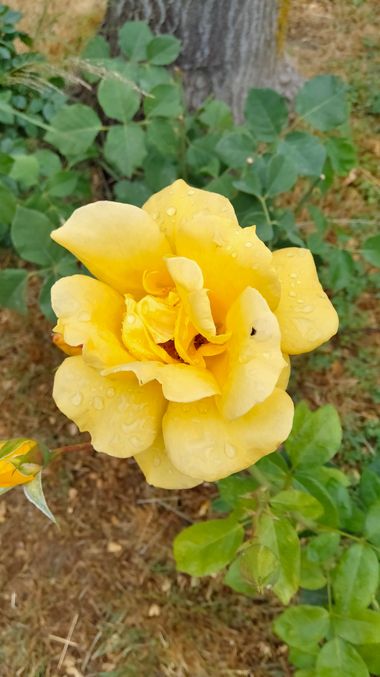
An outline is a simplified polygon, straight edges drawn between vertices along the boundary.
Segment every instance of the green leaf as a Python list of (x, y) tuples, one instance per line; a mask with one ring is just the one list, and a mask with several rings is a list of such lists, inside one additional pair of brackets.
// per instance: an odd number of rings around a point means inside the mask
[(11, 190), (4, 185), (0, 183), (0, 223), (5, 223), (6, 225), (10, 225), (13, 219), (15, 213), (17, 202), (15, 197)]
[(147, 46), (146, 51), (148, 60), (154, 65), (167, 65), (173, 63), (177, 58), (180, 52), (181, 46), (181, 42), (175, 36), (169, 35), (161, 35), (152, 39)]
[(353, 257), (349, 252), (333, 247), (329, 248), (327, 263), (328, 261), (328, 267), (326, 273), (326, 279), (328, 286), (336, 291), (344, 289), (350, 286), (354, 277), (356, 274), (356, 269)]
[(220, 162), (215, 152), (215, 148), (218, 136), (210, 134), (194, 140), (189, 146), (186, 151), (186, 161), (194, 174), (202, 174), (217, 177), (220, 171)]
[(125, 176), (130, 177), (133, 173), (135, 169), (141, 165), (147, 153), (145, 143), (145, 137), (143, 129), (137, 123), (131, 123), (123, 126), (119, 125), (113, 126), (107, 133), (104, 149), (105, 158), (110, 162)]
[(300, 605), (285, 610), (274, 622), (274, 630), (281, 640), (289, 645), (302, 649), (307, 645), (314, 644), (325, 638), (329, 630), (330, 623), (328, 611), (322, 607), (306, 605)]
[(218, 489), (221, 497), (232, 509), (238, 504), (240, 499), (247, 495), (251, 495), (258, 487), (258, 482), (251, 476), (244, 476), (236, 474), (228, 477), (217, 482)]
[(322, 465), (331, 459), (340, 447), (342, 435), (341, 425), (337, 411), (333, 406), (329, 405), (321, 407), (314, 412), (310, 411), (305, 403), (301, 403), (296, 407), (292, 431), (285, 446), (294, 467), (302, 469), (317, 465)]
[(340, 537), (339, 533), (330, 532), (332, 533), (323, 533), (311, 538), (307, 546), (307, 550), (306, 550), (308, 559), (312, 562), (319, 563), (324, 563), (332, 559), (337, 553), (340, 543)]
[(301, 670), (296, 670), (294, 673), (294, 677), (316, 677), (316, 673), (314, 669), (299, 669)]
[(60, 248), (50, 239), (50, 234), (54, 226), (46, 216), (39, 211), (28, 209), (18, 205), (16, 211), (11, 230), (11, 236), (15, 249), (22, 258), (28, 261), (42, 265), (50, 265), (60, 253)]
[(239, 559), (240, 563), (240, 570), (243, 578), (251, 583), (261, 594), (266, 587), (272, 587), (278, 579), (279, 573), (279, 563), (273, 551), (261, 544), (253, 542), (248, 548), (244, 550)]
[(299, 91), (296, 97), (295, 106), (298, 115), (314, 128), (323, 131), (327, 131), (343, 124), (348, 119), (348, 106), (346, 96), (347, 86), (339, 77), (332, 75), (319, 75), (306, 82)]
[(47, 183), (47, 189), (50, 196), (55, 197), (67, 197), (73, 193), (77, 185), (79, 177), (79, 173), (74, 171), (66, 170), (62, 170), (50, 177)]
[(337, 526), (339, 522), (339, 517), (337, 508), (327, 489), (320, 480), (320, 478), (315, 478), (312, 468), (309, 472), (297, 472), (294, 477), (294, 484), (295, 488), (302, 489), (308, 492), (316, 498), (322, 505), (324, 509), (324, 514), (320, 517), (318, 521), (329, 526)]
[(307, 519), (315, 519), (323, 513), (323, 508), (319, 501), (310, 494), (294, 489), (289, 489), (280, 492), (273, 497), (270, 502), (274, 512), (281, 515), (290, 512), (294, 512), (298, 513)]
[(152, 89), (149, 96), (144, 99), (144, 110), (145, 114), (148, 118), (159, 117), (164, 117), (173, 118), (179, 116), (183, 111), (180, 88), (176, 85), (172, 84), (163, 84), (157, 86)]
[(147, 129), (147, 143), (158, 151), (164, 156), (177, 157), (180, 142), (178, 126), (171, 120), (164, 118), (154, 118), (149, 121)]
[(215, 149), (221, 159), (228, 167), (235, 168), (245, 167), (247, 164), (247, 158), (252, 158), (256, 150), (256, 146), (251, 135), (246, 130), (242, 129), (243, 130), (235, 130), (223, 135), (223, 136), (217, 144)]
[(21, 314), (25, 315), (27, 311), (26, 300), (26, 293), (28, 277), (26, 269), (5, 269), (0, 271), (0, 306), (9, 308), (16, 311)]
[(324, 147), (316, 137), (304, 132), (291, 132), (281, 141), (277, 149), (277, 153), (284, 156), (293, 163), (295, 169), (298, 175), (303, 176), (319, 176), (322, 172), (326, 156), (326, 151)]
[(86, 152), (91, 145), (100, 130), (102, 126), (97, 114), (90, 107), (83, 104), (78, 103), (71, 105), (67, 105), (63, 107), (55, 114), (51, 120), (51, 128), (44, 139), (59, 149), (59, 151), (64, 155), (68, 157), (78, 156)]
[(339, 638), (331, 640), (323, 646), (317, 659), (316, 670), (316, 677), (369, 677), (369, 673), (363, 660), (354, 648)]
[(300, 571), (300, 545), (297, 533), (289, 521), (285, 518), (275, 518), (266, 514), (262, 514), (259, 520), (255, 536), (256, 541), (261, 545), (265, 546), (274, 553), (278, 560), (279, 572), (279, 577), (273, 588), (274, 591), (283, 604), (288, 604), (290, 600), (297, 590), (299, 585)]
[[(254, 476), (259, 478), (261, 483), (265, 484), (273, 485), (280, 490), (289, 477), (289, 468), (281, 453), (275, 452), (262, 458), (255, 464), (248, 469)], [(264, 474), (264, 480), (263, 482), (260, 476)]]
[(53, 522), (55, 523), (56, 521), (54, 516), (48, 507), (46, 501), (43, 491), (42, 486), (42, 482), (41, 477), (42, 473), (38, 473), (33, 480), (24, 485), (23, 486), (24, 492), (27, 499), (36, 507), (47, 517)]
[(147, 200), (150, 196), (151, 192), (144, 182), (140, 181), (135, 181), (123, 180), (118, 182), (114, 186), (114, 190), (117, 200), (128, 204), (132, 204), (141, 207)]
[(109, 74), (101, 80), (98, 88), (97, 97), (100, 105), (106, 115), (110, 118), (115, 119), (121, 122), (127, 122), (134, 117), (140, 106), (140, 94), (133, 86), (123, 81), (120, 77), (118, 78), (114, 75)]
[(267, 174), (265, 186), (265, 194), (269, 197), (274, 197), (282, 193), (289, 191), (293, 187), (297, 180), (297, 174), (292, 162), (282, 155), (273, 155), (270, 160), (267, 169)]
[(380, 642), (379, 644), (365, 645), (360, 645), (355, 647), (358, 652), (361, 656), (365, 662), (368, 668), (371, 675), (380, 676)]
[(225, 576), (222, 582), (229, 587), (234, 591), (249, 597), (253, 597), (257, 595), (257, 587), (250, 582), (246, 580), (241, 571), (240, 563), (241, 557), (240, 555), (229, 567)]
[(35, 156), (38, 161), (40, 168), (40, 172), (42, 176), (46, 177), (50, 177), (57, 173), (61, 170), (61, 162), (58, 155), (50, 150), (46, 149), (41, 149), (36, 151)]
[(204, 186), (205, 190), (218, 193), (225, 196), (230, 200), (236, 195), (236, 191), (233, 185), (233, 178), (227, 171), (212, 180)]
[(86, 45), (84, 50), (81, 55), (84, 59), (92, 59), (109, 58), (110, 54), (110, 49), (109, 45), (107, 41), (104, 37), (100, 35), (96, 35), (89, 40)]
[(171, 76), (169, 71), (163, 67), (152, 65), (148, 63), (138, 65), (137, 79), (138, 77), (138, 84), (143, 91), (150, 93), (156, 86), (164, 84), (173, 84), (173, 79)]
[(37, 158), (33, 155), (16, 155), (14, 158), (14, 163), (10, 172), (10, 178), (20, 183), (23, 188), (30, 188), (38, 183), (40, 168)]
[(276, 92), (270, 89), (251, 89), (248, 93), (245, 108), (245, 116), (249, 127), (259, 141), (264, 141), (269, 142), (274, 141), (280, 133), (287, 122), (288, 118), (288, 111), (285, 99)]
[(335, 137), (331, 137), (327, 140), (326, 145), (327, 153), (330, 159), (333, 170), (339, 176), (346, 176), (352, 168), (353, 169), (357, 164), (357, 157), (356, 148), (350, 140), (346, 138)]
[(334, 614), (332, 620), (335, 633), (345, 640), (353, 644), (375, 644), (380, 643), (380, 612), (367, 609), (366, 610), (358, 611), (353, 615), (347, 616), (339, 616)]
[(380, 546), (380, 501), (376, 501), (370, 508), (366, 516), (364, 530), (364, 532), (369, 541), (370, 541), (376, 545)]
[(333, 589), (335, 604), (338, 612), (343, 613), (352, 614), (366, 608), (371, 603), (375, 596), (379, 581), (379, 565), (377, 557), (372, 548), (365, 544), (356, 543), (347, 549), (339, 562), (334, 574), (333, 585)]
[(380, 268), (380, 235), (376, 235), (372, 237), (367, 238), (363, 244), (362, 254), (365, 259), (372, 265)]
[(178, 570), (194, 576), (203, 576), (218, 572), (226, 566), (233, 558), (244, 538), (244, 531), (242, 526), (232, 518), (228, 518), (220, 520), (214, 520), (193, 525), (182, 531), (174, 540), (174, 555)]
[[(294, 647), (289, 647), (289, 652), (288, 656), (291, 664), (298, 668), (306, 669), (315, 667), (316, 659), (320, 650), (318, 643), (317, 645), (304, 647), (302, 650)], [(302, 677), (302, 669), (294, 673), (298, 677)], [(315, 677), (315, 672), (312, 670), (312, 676)], [(304, 677), (308, 677), (307, 670)]]
[(370, 467), (366, 467), (362, 473), (359, 485), (359, 494), (362, 501), (367, 508), (368, 508), (374, 503), (378, 501), (380, 502), (380, 476), (378, 472)]
[(302, 550), (301, 555), (301, 563), (300, 586), (307, 590), (318, 590), (325, 587), (327, 580), (320, 565), (315, 562), (309, 560), (307, 556), (307, 551)]
[(152, 192), (156, 192), (167, 186), (179, 178), (179, 170), (177, 165), (168, 158), (166, 158), (154, 152), (150, 152), (144, 160), (143, 166), (144, 174), (146, 183)]
[(118, 41), (121, 51), (132, 61), (139, 62), (147, 59), (147, 46), (151, 41), (154, 36), (146, 23), (142, 21), (128, 21), (119, 29), (118, 36)]
[(221, 131), (229, 129), (233, 126), (233, 119), (231, 110), (225, 102), (216, 99), (212, 99), (204, 104), (203, 109), (199, 116), (199, 120), (211, 130), (209, 131)]

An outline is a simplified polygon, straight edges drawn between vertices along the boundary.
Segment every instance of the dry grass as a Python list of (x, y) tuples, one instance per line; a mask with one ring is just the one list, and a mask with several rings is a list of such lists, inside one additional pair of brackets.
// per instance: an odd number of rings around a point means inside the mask
[[(132, 462), (124, 462), (95, 454), (69, 455), (47, 473), (45, 483), (48, 502), (59, 520), (55, 528), (23, 499), (21, 490), (12, 492), (0, 501), (1, 552), (0, 557), (0, 677), (98, 677), (105, 673), (111, 677), (283, 677), (290, 674), (284, 649), (271, 634), (270, 623), (277, 610), (274, 600), (261, 599), (254, 602), (233, 594), (216, 579), (194, 581), (175, 572), (171, 552), (172, 537), (191, 520), (195, 520), (205, 513), (215, 489), (205, 486), (178, 495), (149, 488)], [(54, 446), (79, 440), (76, 427), (58, 413), (50, 397), (54, 369), (62, 358), (50, 344), (49, 327), (32, 304), (28, 320), (1, 310), (0, 325), (0, 437), (26, 435), (36, 436)], [(350, 79), (353, 60), (357, 69), (365, 68), (362, 37), (373, 35), (378, 18), (376, 10), (377, 0), (368, 0), (357, 8), (348, 0), (293, 1), (290, 28), (290, 47), (306, 75), (333, 70)], [(296, 391), (315, 405), (331, 401), (344, 413), (356, 412), (364, 417), (375, 415), (359, 384), (346, 368), (357, 343), (372, 345), (377, 334), (353, 335), (351, 344), (345, 344), (331, 370), (307, 371), (302, 357), (294, 362), (299, 375)], [(76, 49), (85, 24), (91, 33), (101, 20), (103, 2), (86, 3), (82, 0), (66, 4), (64, 16), (61, 3), (31, 0), (11, 0), (12, 6), (30, 10), (37, 29), (31, 31), (42, 38), (49, 54), (59, 54), (63, 43)], [(370, 217), (373, 211), (366, 198), (365, 178), (361, 173), (342, 191), (333, 191), (324, 207), (333, 215), (345, 220), (363, 213)], [(373, 128), (357, 116), (353, 123), (370, 176), (378, 154)], [(371, 326), (378, 326), (372, 299), (365, 296), (359, 302), (368, 313)], [(74, 19), (76, 10), (82, 12), (83, 22)], [(339, 341), (323, 350), (337, 350)], [(60, 23), (52, 21), (60, 13)], [(368, 132), (363, 140), (364, 125)]]

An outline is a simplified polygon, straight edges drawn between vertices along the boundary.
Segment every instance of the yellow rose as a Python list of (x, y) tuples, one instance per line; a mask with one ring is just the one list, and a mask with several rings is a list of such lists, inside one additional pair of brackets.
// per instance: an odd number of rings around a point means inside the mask
[(337, 333), (338, 316), (320, 285), (310, 251), (297, 248), (282, 249), (273, 254), (256, 236), (255, 227), (240, 228), (230, 201), (220, 195), (192, 188), (181, 179), (150, 198), (143, 208), (112, 202), (98, 202), (78, 209), (64, 225), (52, 233), (53, 239), (74, 254), (94, 276), (76, 275), (59, 280), (52, 288), (52, 304), (59, 321), (55, 329), (63, 347), (76, 349), (80, 354), (67, 358), (56, 372), (53, 396), (60, 410), (77, 424), (80, 430), (90, 432), (94, 449), (118, 457), (134, 456), (150, 484), (165, 488), (183, 488), (222, 478), (245, 468), (276, 449), (287, 437), (292, 427), (293, 403), (285, 391), (290, 371), (289, 355), (310, 351)]
[(0, 441), (0, 489), (9, 488), (18, 485), (30, 482), (41, 468), (38, 464), (32, 463), (28, 460), (23, 458), (35, 447), (37, 446), (37, 442), (33, 440), (23, 439), (18, 440)]

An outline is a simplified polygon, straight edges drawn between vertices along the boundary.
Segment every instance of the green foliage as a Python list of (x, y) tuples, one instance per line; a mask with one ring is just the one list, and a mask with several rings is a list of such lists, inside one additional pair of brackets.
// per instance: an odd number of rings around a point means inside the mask
[(215, 572), (229, 564), (223, 582), (237, 592), (252, 597), (270, 588), (287, 608), (274, 621), (274, 631), (289, 647), (289, 660), (295, 666), (298, 677), (354, 677), (380, 673), (379, 559), (380, 555), (380, 477), (376, 463), (365, 469), (360, 479), (352, 483), (352, 479), (333, 464), (333, 457), (339, 449), (341, 438), (340, 424), (336, 411), (328, 405), (312, 412), (303, 401), (296, 407), (294, 427), (283, 451), (269, 455), (250, 468), (250, 473), (237, 474), (218, 483), (220, 498), (213, 503), (219, 511), (232, 511), (229, 516), (192, 526), (179, 534), (175, 542), (185, 543), (192, 532), (208, 533), (208, 524), (218, 535), (218, 543), (223, 543), (223, 533), (228, 539), (238, 524), (245, 529), (245, 537), (239, 536), (232, 547), (223, 548), (223, 558), (211, 548), (207, 554), (207, 568), (203, 564), (203, 547), (197, 545), (186, 552), (186, 558), (176, 555), (177, 566), (180, 570), (203, 575), (208, 572)]
[[(19, 216), (12, 232), (16, 205), (41, 214), (40, 223), (46, 219), (56, 228), (78, 206), (92, 199), (92, 185), (101, 185), (105, 197), (141, 206), (150, 195), (180, 177), (196, 186), (224, 194), (231, 200), (243, 227), (256, 223), (258, 235), (272, 246), (309, 246), (324, 266), (322, 270), (327, 286), (335, 292), (355, 287), (361, 263), (354, 261), (342, 242), (337, 247), (326, 240), (326, 225), (316, 210), (311, 214), (317, 230), (306, 235), (297, 224), (297, 215), (305, 203), (316, 208), (335, 176), (344, 176), (356, 165), (356, 154), (348, 130), (348, 107), (345, 84), (336, 76), (323, 75), (306, 82), (297, 95), (296, 116), (290, 115), (285, 98), (270, 89), (251, 89), (247, 94), (244, 124), (234, 125), (231, 110), (224, 102), (210, 98), (195, 112), (187, 111), (180, 73), (168, 68), (180, 54), (180, 42), (171, 35), (154, 35), (145, 22), (126, 22), (118, 31), (119, 54), (111, 58), (109, 46), (103, 37), (97, 36), (89, 42), (83, 53), (82, 74), (91, 87), (84, 101), (80, 89), (67, 102), (62, 77), (43, 77), (44, 58), (34, 52), (17, 53), (16, 37), (31, 45), (30, 39), (14, 27), (20, 15), (0, 6), (0, 37), (11, 58), (3, 57), (0, 73), (0, 182), (0, 242), (4, 247), (14, 246), (22, 261), (42, 267), (34, 270), (43, 280), (42, 309), (51, 318), (48, 297), (49, 284), (62, 273), (63, 268), (46, 260), (46, 243), (42, 243), (39, 225), (34, 244), (18, 245)], [(8, 297), (1, 291), (1, 304), (25, 309), (24, 287), (20, 286)], [(373, 237), (363, 244), (363, 258), (373, 265), (378, 263), (378, 244)], [(27, 74), (22, 85), (11, 76), (17, 66)], [(45, 253), (31, 258), (23, 254), (41, 245)], [(33, 226), (24, 234), (33, 237)]]

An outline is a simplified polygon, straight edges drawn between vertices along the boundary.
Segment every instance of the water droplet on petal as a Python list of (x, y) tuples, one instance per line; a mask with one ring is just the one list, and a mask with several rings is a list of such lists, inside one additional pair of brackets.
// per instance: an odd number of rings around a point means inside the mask
[(96, 410), (102, 410), (104, 406), (104, 403), (102, 398), (98, 396), (99, 397), (95, 397), (93, 401), (93, 405)]
[(159, 467), (161, 464), (161, 460), (159, 456), (155, 456), (153, 460), (153, 464), (155, 467)]
[(159, 218), (159, 214), (160, 213), (156, 212), (152, 214), (152, 217), (155, 221), (156, 220)]
[(166, 211), (167, 215), (170, 216), (174, 216), (176, 213), (176, 209), (173, 207), (169, 207)]
[(305, 305), (301, 310), (305, 313), (310, 313), (314, 310), (314, 306), (310, 305)]
[(237, 253), (236, 252), (232, 252), (231, 257), (235, 259), (237, 257)]
[(296, 292), (294, 291), (290, 291), (289, 294), (290, 297), (295, 298), (296, 296)]
[(253, 243), (249, 241), (245, 243), (245, 247), (247, 248), (251, 248), (253, 247)]
[(128, 315), (127, 318), (127, 323), (129, 324), (133, 324), (135, 323), (135, 319), (136, 319), (134, 315)]
[(114, 388), (110, 387), (109, 387), (106, 392), (106, 395), (109, 397), (113, 397), (115, 395), (115, 391)]
[(236, 454), (236, 448), (229, 444), (226, 444), (225, 447), (225, 455), (229, 458), (234, 458)]
[(81, 403), (83, 398), (81, 393), (78, 392), (73, 396), (71, 400), (72, 402), (75, 406), (79, 406)]
[(187, 195), (191, 196), (192, 195), (196, 192), (195, 191), (194, 189), (190, 189), (187, 191)]
[(297, 273), (293, 272), (291, 273), (290, 274), (290, 278), (295, 279), (297, 278)]
[(299, 298), (298, 300), (297, 298), (297, 303), (302, 304), (304, 303), (304, 300)]
[(288, 258), (292, 258), (294, 257), (294, 253), (292, 252), (288, 252), (287, 255)]

